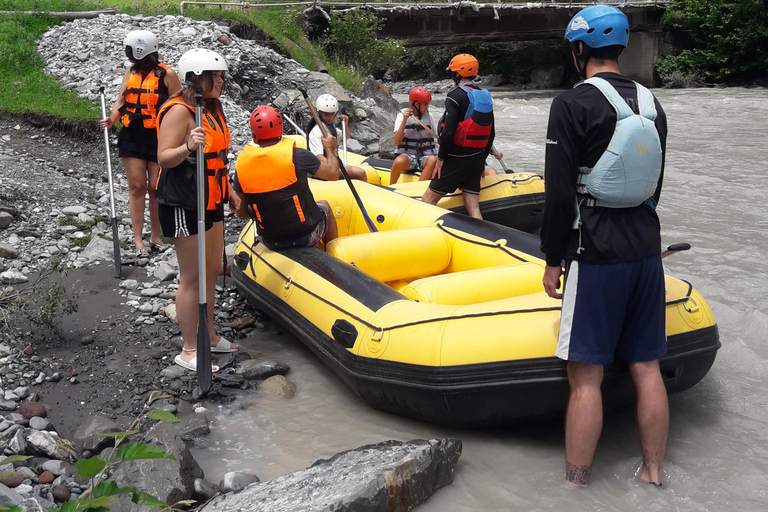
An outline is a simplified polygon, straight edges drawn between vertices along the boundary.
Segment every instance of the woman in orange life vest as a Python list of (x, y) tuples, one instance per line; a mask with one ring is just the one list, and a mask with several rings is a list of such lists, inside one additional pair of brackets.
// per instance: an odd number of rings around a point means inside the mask
[(180, 91), (181, 87), (178, 77), (173, 69), (159, 61), (157, 39), (152, 32), (140, 30), (129, 32), (124, 41), (126, 55), (133, 65), (125, 72), (117, 99), (108, 118), (99, 122), (100, 129), (109, 128), (119, 119), (123, 125), (118, 138), (118, 148), (128, 178), (130, 214), (137, 257), (148, 257), (149, 253), (145, 247), (143, 239), (145, 196), (149, 191), (150, 230), (150, 248), (161, 249), (160, 233), (155, 192), (155, 186), (158, 174), (156, 116), (164, 100)]
[(236, 173), (233, 187), (240, 199), (240, 207), (237, 213), (240, 217), (253, 219), (264, 244), (272, 250), (280, 250), (296, 247), (321, 247), (321, 242), (328, 243), (338, 236), (337, 225), (329, 203), (324, 200), (316, 202), (308, 184), (309, 176), (333, 182), (339, 178), (339, 168), (335, 159), (338, 143), (335, 136), (328, 134), (321, 139), (326, 158), (322, 160), (306, 149), (297, 148), (293, 139), (283, 139), (283, 123), (281, 114), (272, 106), (259, 106), (252, 112), (250, 120), (253, 141), (245, 146), (236, 163)]
[[(161, 167), (157, 187), (158, 213), (164, 235), (173, 239), (179, 264), (179, 287), (176, 297), (177, 314), (184, 345), (182, 352), (174, 359), (177, 364), (191, 370), (196, 370), (196, 330), (198, 322), (198, 278), (207, 279), (208, 326), (212, 352), (234, 352), (238, 346), (215, 334), (213, 318), (215, 295), (215, 283), (222, 270), (222, 255), (224, 240), (224, 202), (229, 201), (229, 185), (227, 169), (230, 135), (219, 98), (225, 87), (224, 73), (227, 69), (227, 63), (219, 53), (203, 49), (193, 49), (183, 54), (179, 61), (179, 74), (185, 81), (186, 87), (164, 104), (158, 115), (158, 161)], [(206, 276), (198, 276), (197, 224), (196, 150), (200, 146), (204, 147), (206, 177), (205, 185)], [(198, 128), (195, 121), (195, 95), (198, 84), (203, 96), (203, 126)]]

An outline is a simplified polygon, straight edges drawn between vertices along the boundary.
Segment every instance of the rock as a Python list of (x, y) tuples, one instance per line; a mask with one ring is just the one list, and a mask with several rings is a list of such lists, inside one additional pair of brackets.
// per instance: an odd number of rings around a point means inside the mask
[(13, 401), (4, 400), (0, 400), (0, 411), (12, 411), (16, 410), (17, 406), (17, 403)]
[(51, 460), (46, 462), (41, 466), (43, 470), (51, 473), (57, 477), (66, 474), (67, 470), (67, 463), (60, 460)]
[(79, 255), (78, 260), (82, 261), (85, 263), (92, 263), (96, 261), (113, 261), (114, 255), (113, 244), (111, 240), (106, 240), (98, 236), (93, 236), (88, 244), (85, 248)]
[(214, 496), (219, 490), (218, 486), (205, 480), (201, 478), (197, 478), (194, 482), (194, 493), (193, 497), (199, 501), (203, 502), (208, 500)]
[(166, 262), (160, 262), (154, 272), (154, 276), (161, 281), (170, 281), (176, 278), (178, 274), (178, 270), (168, 263)]
[(20, 473), (16, 472), (5, 472), (0, 475), (0, 484), (4, 485), (10, 489), (15, 488), (22, 484), (24, 477)]
[[(133, 486), (158, 498), (166, 503), (172, 504), (184, 499), (191, 499), (194, 489), (194, 480), (203, 477), (203, 472), (189, 451), (185, 442), (177, 435), (175, 425), (169, 423), (161, 422), (154, 425), (143, 438), (143, 442), (160, 447), (175, 457), (175, 460), (159, 459), (128, 461), (121, 463), (115, 470), (112, 479), (120, 487)], [(130, 495), (120, 495), (117, 502), (109, 506), (112, 512), (126, 512), (136, 510), (130, 499)]]
[(29, 426), (36, 430), (46, 430), (50, 427), (50, 422), (48, 419), (37, 416), (35, 416), (29, 419)]
[(137, 280), (133, 279), (126, 279), (122, 281), (121, 281), (119, 285), (119, 287), (123, 289), (134, 290), (138, 289), (139, 284)]
[(72, 442), (47, 432), (27, 429), (26, 434), (26, 439), (28, 446), (36, 452), (49, 457), (64, 460), (76, 460), (76, 453)]
[(178, 324), (177, 314), (176, 309), (176, 305), (174, 304), (169, 304), (165, 309), (165, 316), (174, 324)]
[(24, 283), (28, 282), (29, 278), (25, 275), (20, 272), (13, 270), (8, 270), (0, 273), (0, 284), (8, 284), (12, 285)]
[(4, 485), (0, 485), (0, 504), (8, 508), (20, 505), (24, 499), (23, 497), (13, 490)]
[(384, 84), (379, 81), (369, 77), (361, 84), (358, 96), (365, 98), (372, 98), (378, 106), (384, 108), (382, 109), (394, 119), (400, 108), (398, 102), (391, 95), (389, 90)]
[(255, 474), (243, 472), (227, 472), (219, 484), (220, 493), (228, 493), (241, 491), (251, 484), (260, 482), (259, 477)]
[(13, 216), (10, 214), (4, 211), (0, 211), (0, 229), (4, 229), (10, 225), (10, 224), (13, 220)]
[(29, 419), (33, 417), (47, 418), (47, 412), (45, 408), (41, 403), (37, 402), (25, 402), (20, 405), (19, 412), (24, 418)]
[(87, 212), (87, 208), (80, 206), (70, 206), (62, 209), (62, 213), (65, 215), (72, 216), (76, 216), (80, 214), (83, 214)]
[(118, 432), (124, 430), (118, 424), (106, 416), (101, 414), (94, 414), (78, 426), (73, 435), (74, 440), (84, 440), (88, 437), (100, 433)]
[(217, 496), (199, 510), (203, 512), (229, 512), (239, 510), (254, 512), (290, 512), (307, 509), (307, 493), (311, 492), (311, 509), (331, 512), (376, 511), (380, 510), (409, 511), (426, 501), (436, 491), (452, 482), (454, 467), (461, 454), (461, 441), (454, 439), (431, 439), (406, 442), (389, 441), (339, 453), (327, 460), (319, 460), (308, 469), (291, 473), (262, 483), (255, 483), (239, 492)]
[(258, 389), (266, 393), (271, 396), (284, 399), (291, 398), (295, 395), (296, 389), (296, 385), (282, 375), (275, 375), (265, 380), (259, 385)]
[(160, 288), (146, 288), (142, 290), (141, 291), (141, 295), (147, 297), (156, 297), (160, 295), (164, 290)]
[(210, 433), (209, 419), (203, 414), (199, 415), (195, 415), (190, 418), (186, 426), (180, 431), (180, 438), (185, 441), (191, 441), (198, 437), (202, 437)]
[(19, 512), (45, 512), (50, 508), (55, 506), (55, 504), (43, 498), (39, 497), (29, 498), (23, 500), (19, 507)]
[(42, 484), (46, 484), (50, 483), (54, 481), (55, 477), (50, 471), (42, 471), (44, 472), (40, 474), (38, 478), (38, 483)]
[(287, 365), (282, 363), (271, 361), (259, 361), (251, 359), (242, 362), (236, 367), (235, 371), (243, 376), (246, 380), (264, 380), (276, 375), (286, 375), (291, 368)]
[(66, 484), (59, 484), (53, 488), (52, 492), (54, 497), (57, 502), (65, 502), (70, 499), (71, 493), (69, 489)]

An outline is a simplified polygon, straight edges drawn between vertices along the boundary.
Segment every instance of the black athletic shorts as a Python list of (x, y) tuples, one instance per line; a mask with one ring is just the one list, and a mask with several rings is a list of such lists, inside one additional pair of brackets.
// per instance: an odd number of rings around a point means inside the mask
[[(158, 215), (163, 235), (170, 238), (178, 238), (184, 236), (192, 236), (197, 235), (198, 231), (197, 218), (197, 212), (193, 210), (188, 210), (178, 207), (158, 204)], [(220, 222), (224, 220), (224, 211), (223, 204), (219, 204), (216, 210), (207, 210), (205, 213), (205, 231), (210, 230), (215, 222)]]
[(144, 128), (143, 123), (139, 121), (134, 121), (130, 126), (121, 128), (118, 138), (119, 157), (135, 158), (152, 162), (157, 162), (158, 139), (156, 130)]
[(274, 240), (263, 239), (263, 243), (272, 250), (277, 251), (298, 247), (313, 247), (319, 243), (325, 236), (327, 232), (327, 218), (330, 213), (323, 204), (317, 203), (322, 213), (321, 219), (319, 221), (311, 232), (292, 237)]
[(485, 156), (482, 151), (474, 155), (463, 157), (452, 156), (450, 155), (444, 160), (440, 178), (434, 176), (430, 182), (429, 189), (438, 194), (445, 195), (452, 193), (458, 189), (465, 193), (479, 195), (481, 174), (485, 168)]

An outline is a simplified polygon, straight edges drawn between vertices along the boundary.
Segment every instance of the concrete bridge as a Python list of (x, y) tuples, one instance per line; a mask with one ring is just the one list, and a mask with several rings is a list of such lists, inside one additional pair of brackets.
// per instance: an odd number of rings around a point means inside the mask
[[(325, 9), (365, 9), (373, 12), (386, 22), (378, 35), (385, 38), (396, 38), (405, 40), (408, 46), (431, 46), (449, 44), (485, 43), (553, 39), (562, 39), (567, 24), (576, 12), (594, 3), (552, 2), (506, 3), (477, 3), (469, 1), (460, 1), (455, 3), (380, 4), (322, 3), (314, 4)], [(630, 47), (622, 54), (621, 64), (624, 74), (647, 85), (654, 85), (654, 65), (661, 51), (661, 18), (670, 1), (660, 0), (647, 1), (601, 2), (617, 5), (628, 17), (632, 34)]]

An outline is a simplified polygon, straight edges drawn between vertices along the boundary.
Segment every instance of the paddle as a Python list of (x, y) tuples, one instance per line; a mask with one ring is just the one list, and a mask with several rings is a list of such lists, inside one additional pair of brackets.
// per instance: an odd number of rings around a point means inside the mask
[[(105, 144), (108, 175), (109, 195), (110, 199), (111, 219), (113, 242), (113, 246), (115, 269), (115, 277), (121, 277), (121, 256), (118, 235), (117, 221), (115, 211), (114, 192), (112, 175), (111, 158), (109, 146), (109, 140), (108, 129), (106, 126), (103, 131)], [(107, 119), (105, 106), (104, 85), (99, 88), (100, 95), (102, 118)]]
[[(212, 376), (210, 340), (207, 322), (207, 304), (205, 242), (205, 173), (204, 148), (201, 144), (196, 150), (197, 178), (197, 215), (198, 237), (198, 267), (199, 301), (196, 354), (197, 359), (196, 370), (198, 384), (203, 393), (207, 393), (211, 386)], [(202, 127), (202, 93), (198, 84), (198, 91), (195, 95), (196, 102), (195, 115), (196, 127)]]
[[(341, 171), (363, 216), (365, 222), (368, 227), (370, 232), (378, 232), (378, 230), (374, 224), (363, 204), (356, 190), (341, 158), (340, 158), (336, 152), (336, 157)], [(327, 136), (327, 133), (322, 122), (319, 118), (308, 96), (307, 92), (303, 89), (299, 89), (305, 100), (312, 116), (320, 130), (323, 137)]]
[[(497, 159), (499, 161), (502, 167), (502, 168), (505, 173), (509, 173), (509, 169), (508, 168), (505, 164), (502, 157)], [(496, 158), (495, 154), (499, 154), (500, 153), (496, 150), (495, 145), (492, 145), (491, 152), (494, 156), (494, 158)]]
[(341, 125), (342, 129), (342, 134), (343, 156), (343, 161), (345, 165), (348, 165), (347, 148), (346, 137), (347, 139), (346, 132), (346, 125), (347, 124), (342, 121)]
[(671, 245), (664, 251), (661, 254), (662, 259), (670, 256), (679, 252), (690, 250), (691, 246), (689, 243), (677, 243)]
[(306, 133), (294, 122), (287, 115), (283, 114), (283, 117), (296, 129), (299, 134), (305, 137), (306, 137)]

